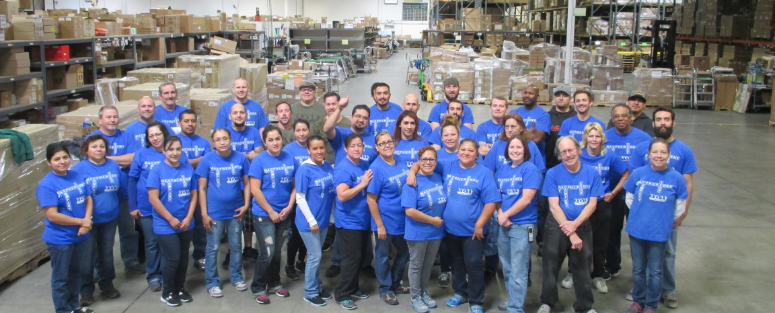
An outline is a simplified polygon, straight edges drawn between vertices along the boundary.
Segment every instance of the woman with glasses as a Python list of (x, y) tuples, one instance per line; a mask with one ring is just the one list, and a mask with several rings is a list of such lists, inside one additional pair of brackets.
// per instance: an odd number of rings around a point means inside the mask
[[(376, 145), (379, 156), (370, 166), (373, 177), (367, 188), (367, 203), (372, 216), (371, 227), (375, 237), (375, 270), (379, 286), (379, 293), (384, 302), (390, 305), (395, 305), (399, 304), (396, 294), (409, 294), (409, 288), (401, 285), (401, 281), (409, 256), (408, 247), (404, 236), (406, 214), (400, 204), (402, 187), (405, 182), (408, 169), (402, 155), (394, 155), (395, 150), (393, 138), (388, 132), (382, 131), (376, 137)], [(395, 250), (392, 267), (389, 258), (392, 246)]]
[(402, 156), (406, 163), (406, 167), (411, 167), (417, 160), (419, 155), (419, 151), (422, 147), (430, 145), (428, 141), (418, 135), (418, 131), (419, 120), (415, 112), (407, 110), (399, 114), (393, 134), (393, 139), (395, 143), (395, 154)]
[(431, 308), (437, 307), (437, 303), (429, 294), (428, 285), (435, 257), (440, 247), (444, 232), (442, 216), (447, 202), (447, 195), (441, 175), (435, 172), (437, 160), (437, 153), (430, 145), (419, 149), (419, 171), (416, 180), (416, 187), (404, 184), (401, 196), (401, 204), (406, 213), (404, 238), (407, 242), (410, 256), (408, 274), (410, 286), (411, 300), (410, 305), (418, 313), (426, 313)]

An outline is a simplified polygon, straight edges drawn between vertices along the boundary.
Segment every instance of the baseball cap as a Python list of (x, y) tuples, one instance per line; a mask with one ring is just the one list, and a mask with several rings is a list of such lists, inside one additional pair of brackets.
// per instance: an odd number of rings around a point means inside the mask
[(560, 86), (556, 86), (554, 89), (554, 95), (557, 96), (560, 92), (564, 93), (568, 96), (571, 96), (571, 92), (569, 87), (562, 85)]
[(443, 83), (443, 87), (445, 87), (451, 85), (459, 86), (459, 81), (458, 79), (453, 77), (448, 77), (450, 78), (445, 79)]
[(632, 100), (634, 98), (638, 99), (637, 98), (641, 99), (644, 103), (646, 102), (646, 98), (644, 94), (640, 91), (634, 91), (629, 95), (628, 100)]
[(316, 86), (314, 82), (307, 80), (303, 81), (302, 82), (299, 86), (299, 89), (305, 88), (309, 88), (316, 89)]

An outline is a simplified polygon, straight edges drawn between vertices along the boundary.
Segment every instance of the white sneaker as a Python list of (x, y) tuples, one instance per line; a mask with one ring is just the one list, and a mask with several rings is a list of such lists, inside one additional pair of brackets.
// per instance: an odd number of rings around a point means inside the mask
[(239, 291), (245, 291), (249, 288), (248, 287), (244, 282), (237, 282), (232, 284), (236, 287), (236, 289)]
[(633, 301), (632, 289), (630, 289), (627, 293), (625, 297), (625, 299), (629, 301)]
[(589, 309), (591, 310), (587, 311), (587, 313), (598, 313), (593, 309)]
[(593, 285), (596, 290), (600, 293), (603, 294), (607, 294), (608, 290), (607, 285), (605, 281), (602, 277), (597, 277), (593, 279)]
[(223, 294), (221, 288), (218, 286), (214, 286), (208, 290), (208, 292), (211, 297), (218, 298), (223, 297)]
[(541, 305), (541, 306), (537, 312), (538, 313), (551, 313), (551, 307), (546, 304)]
[(572, 275), (571, 273), (567, 273), (569, 274), (563, 279), (561, 283), (561, 287), (567, 289), (573, 288), (573, 282)]

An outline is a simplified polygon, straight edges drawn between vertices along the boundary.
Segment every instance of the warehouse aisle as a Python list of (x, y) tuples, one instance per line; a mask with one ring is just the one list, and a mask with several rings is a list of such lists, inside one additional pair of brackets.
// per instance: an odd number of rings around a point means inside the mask
[[(772, 272), (772, 261), (775, 257), (775, 215), (771, 214), (775, 203), (771, 173), (775, 173), (775, 128), (767, 126), (768, 115), (686, 110), (677, 110), (675, 136), (693, 148), (699, 169), (695, 176), (694, 198), (691, 205), (691, 213), (681, 228), (676, 269), (680, 308), (674, 312), (763, 312), (775, 305), (770, 289), (775, 282)], [(144, 276), (126, 276), (117, 256), (115, 284), (122, 294), (120, 299), (108, 300), (98, 296), (92, 308), (97, 312), (243, 312), (263, 310), (278, 312), (343, 312), (342, 308), (330, 299), (326, 307), (316, 308), (302, 300), (304, 280), (288, 281), (282, 273), (283, 285), (290, 290), (291, 297), (283, 299), (272, 295), (270, 305), (257, 305), (249, 292), (238, 292), (229, 283), (227, 273), (219, 268), (223, 280), (224, 298), (209, 298), (204, 286), (204, 273), (189, 266), (186, 288), (194, 296), (194, 302), (179, 308), (170, 308), (159, 301), (160, 294), (147, 291)], [(407, 93), (420, 94), (416, 85), (405, 85), (406, 53), (416, 54), (420, 49), (401, 50), (389, 59), (379, 61), (378, 72), (363, 74), (341, 86), (341, 94), (351, 96), (351, 104), (373, 104), (369, 91), (372, 83), (379, 81), (388, 83), (392, 90), (392, 102), (400, 104)], [(50, 291), (50, 265), (45, 264), (37, 270), (15, 282), (0, 286), (0, 312), (53, 312)], [(622, 252), (624, 260), (622, 274), (608, 282), (609, 295), (595, 294), (595, 309), (599, 312), (622, 312), (628, 303), (623, 297), (631, 285), (631, 267), (628, 242), (625, 237)], [(356, 301), (360, 311), (372, 313), (393, 312), (411, 312), (408, 295), (399, 295), (399, 306), (387, 306), (378, 296), (376, 279), (361, 278), (361, 289), (372, 294), (370, 298)], [(526, 312), (535, 312), (540, 304), (541, 269), (540, 259), (533, 256), (532, 286), (528, 291), (525, 308)], [(497, 304), (507, 298), (500, 273), (497, 278), (489, 283), (485, 296), (485, 310), (497, 313)], [(434, 268), (431, 283), (431, 293), (441, 305), (436, 311), (463, 313), (469, 311), (466, 305), (451, 309), (442, 303), (454, 294), (452, 289), (439, 289), (436, 284), (438, 268)], [(559, 295), (566, 312), (572, 312), (573, 291), (560, 288)], [(489, 118), (488, 106), (472, 105), (477, 124)], [(596, 107), (591, 110), (597, 118), (608, 120), (609, 108)], [(323, 278), (325, 290), (333, 291), (338, 279)], [(321, 276), (329, 266), (331, 251), (324, 253)], [(254, 263), (248, 262), (244, 273), (246, 280), (251, 280)], [(432, 104), (423, 103), (420, 116), (426, 119)], [(673, 312), (661, 306), (659, 312)], [(117, 242), (114, 255), (119, 255)]]

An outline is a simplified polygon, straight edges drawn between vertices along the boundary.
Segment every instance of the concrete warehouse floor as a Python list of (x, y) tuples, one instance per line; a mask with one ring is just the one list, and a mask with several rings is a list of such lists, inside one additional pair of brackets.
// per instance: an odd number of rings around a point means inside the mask
[[(775, 173), (775, 128), (767, 126), (768, 114), (745, 114), (677, 109), (675, 136), (693, 148), (699, 169), (695, 176), (694, 196), (689, 215), (680, 229), (677, 262), (677, 291), (680, 307), (674, 311), (660, 305), (659, 312), (764, 312), (775, 305), (771, 288), (775, 283), (772, 267), (775, 243), (775, 216), (771, 213), (775, 203), (771, 173)], [(304, 280), (288, 281), (282, 273), (284, 286), (290, 289), (291, 298), (282, 299), (272, 295), (270, 305), (258, 305), (248, 292), (239, 292), (229, 285), (227, 272), (218, 268), (223, 281), (224, 297), (219, 299), (209, 297), (204, 287), (204, 273), (191, 267), (188, 272), (187, 289), (194, 296), (194, 302), (179, 308), (170, 308), (159, 301), (160, 294), (148, 291), (144, 276), (126, 276), (120, 263), (117, 241), (115, 250), (117, 276), (115, 284), (122, 294), (122, 298), (111, 300), (96, 296), (97, 300), (91, 307), (97, 312), (225, 312), (271, 310), (277, 312), (343, 312), (342, 308), (331, 299), (325, 307), (314, 307), (302, 300)], [(341, 94), (351, 96), (351, 104), (373, 104), (369, 92), (372, 82), (382, 81), (392, 85), (392, 102), (400, 103), (407, 93), (419, 94), (418, 87), (404, 83), (407, 64), (405, 52), (415, 56), (419, 49), (406, 49), (386, 60), (380, 60), (378, 71), (371, 74), (361, 74), (340, 87)], [(44, 264), (40, 268), (17, 281), (0, 286), (0, 312), (53, 312), (50, 290), (50, 265)], [(609, 294), (602, 295), (595, 292), (595, 309), (599, 312), (622, 312), (628, 303), (623, 297), (632, 284), (628, 242), (624, 234), (622, 274), (608, 282)], [(399, 295), (399, 306), (388, 306), (378, 296), (376, 279), (361, 279), (361, 288), (373, 296), (357, 302), (359, 310), (373, 313), (392, 312), (411, 312), (409, 295)], [(528, 292), (525, 305), (526, 312), (535, 312), (540, 304), (541, 269), (540, 259), (533, 256), (532, 285)], [(497, 304), (507, 298), (501, 274), (487, 286), (484, 303), (487, 312), (497, 312)], [(443, 302), (453, 295), (453, 289), (439, 289), (436, 284), (437, 266), (431, 280), (431, 293), (441, 306), (435, 312), (468, 312), (468, 305), (452, 309), (445, 306)], [(477, 124), (490, 118), (487, 105), (471, 105)], [(560, 288), (560, 298), (567, 311), (572, 313), (573, 291)], [(594, 107), (591, 113), (606, 122), (610, 115), (608, 107)], [(339, 278), (323, 278), (325, 288), (332, 292)], [(324, 253), (321, 274), (328, 268), (331, 251)], [(253, 262), (246, 264), (245, 279), (252, 280)], [(432, 104), (424, 102), (420, 116), (426, 119)], [(220, 257), (226, 252), (223, 246)]]

